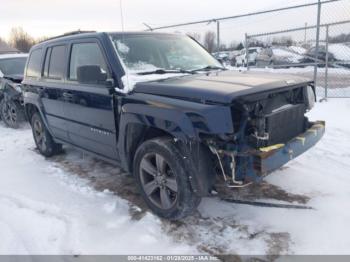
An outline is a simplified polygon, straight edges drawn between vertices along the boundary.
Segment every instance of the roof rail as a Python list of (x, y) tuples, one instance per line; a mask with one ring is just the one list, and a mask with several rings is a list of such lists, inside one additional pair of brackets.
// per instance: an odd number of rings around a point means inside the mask
[(56, 36), (48, 38), (40, 42), (44, 42), (50, 40), (51, 40), (62, 37), (74, 35), (85, 33), (96, 33), (96, 31), (87, 31), (77, 30), (75, 31), (67, 32), (61, 35)]

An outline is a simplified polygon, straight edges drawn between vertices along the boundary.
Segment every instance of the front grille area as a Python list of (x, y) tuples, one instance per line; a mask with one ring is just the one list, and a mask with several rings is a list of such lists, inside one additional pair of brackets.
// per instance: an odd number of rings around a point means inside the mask
[(305, 108), (304, 104), (297, 104), (295, 105), (290, 105), (277, 111), (271, 113), (266, 116), (266, 132), (269, 134), (268, 145), (271, 145), (280, 143), (284, 143), (304, 132), (304, 116)]

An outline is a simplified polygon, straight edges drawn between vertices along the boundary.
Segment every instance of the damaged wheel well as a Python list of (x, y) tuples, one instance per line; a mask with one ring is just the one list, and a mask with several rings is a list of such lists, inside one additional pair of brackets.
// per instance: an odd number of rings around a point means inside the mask
[(169, 137), (173, 138), (173, 136), (169, 133), (165, 131), (158, 128), (151, 127), (136, 123), (132, 124), (128, 124), (126, 131), (127, 137), (126, 135), (125, 145), (128, 161), (128, 168), (131, 173), (133, 170), (133, 157), (138, 147), (144, 142), (151, 139), (158, 137)]
[(147, 126), (140, 124), (129, 124), (126, 129), (127, 136), (125, 142), (125, 147), (127, 158), (128, 170), (131, 174), (133, 171), (133, 166), (134, 156), (137, 149), (142, 143), (148, 140), (159, 137), (168, 137), (173, 138), (174, 142), (179, 150), (184, 159), (184, 163), (185, 163), (191, 185), (195, 193), (200, 196), (204, 196), (208, 195), (213, 185), (214, 185), (216, 173), (214, 168), (215, 164), (213, 162), (209, 148), (205, 145), (197, 141), (184, 141), (178, 140), (171, 134), (161, 129)]
[(29, 121), (31, 121), (31, 119), (34, 113), (39, 112), (39, 111), (35, 105), (31, 104), (26, 104), (25, 107), (25, 113), (28, 120)]

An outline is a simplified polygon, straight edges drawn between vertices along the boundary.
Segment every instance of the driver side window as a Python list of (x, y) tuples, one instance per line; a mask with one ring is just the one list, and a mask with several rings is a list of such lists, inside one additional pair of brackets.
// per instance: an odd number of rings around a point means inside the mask
[(73, 44), (71, 51), (69, 77), (70, 80), (77, 80), (77, 71), (78, 67), (85, 66), (91, 66), (93, 65), (101, 67), (102, 73), (108, 73), (107, 65), (101, 50), (97, 43), (80, 43), (78, 44)]

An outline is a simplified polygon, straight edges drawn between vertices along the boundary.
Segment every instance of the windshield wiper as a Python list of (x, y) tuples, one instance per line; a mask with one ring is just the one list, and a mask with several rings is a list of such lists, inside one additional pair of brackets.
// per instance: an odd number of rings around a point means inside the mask
[(157, 69), (155, 70), (142, 72), (136, 73), (139, 75), (143, 75), (160, 74), (183, 74), (193, 74), (197, 72), (182, 69), (176, 70), (159, 69)]
[(208, 66), (201, 68), (192, 70), (190, 71), (194, 73), (200, 71), (204, 71), (219, 70), (227, 70), (227, 69), (223, 67), (215, 66), (208, 65)]

